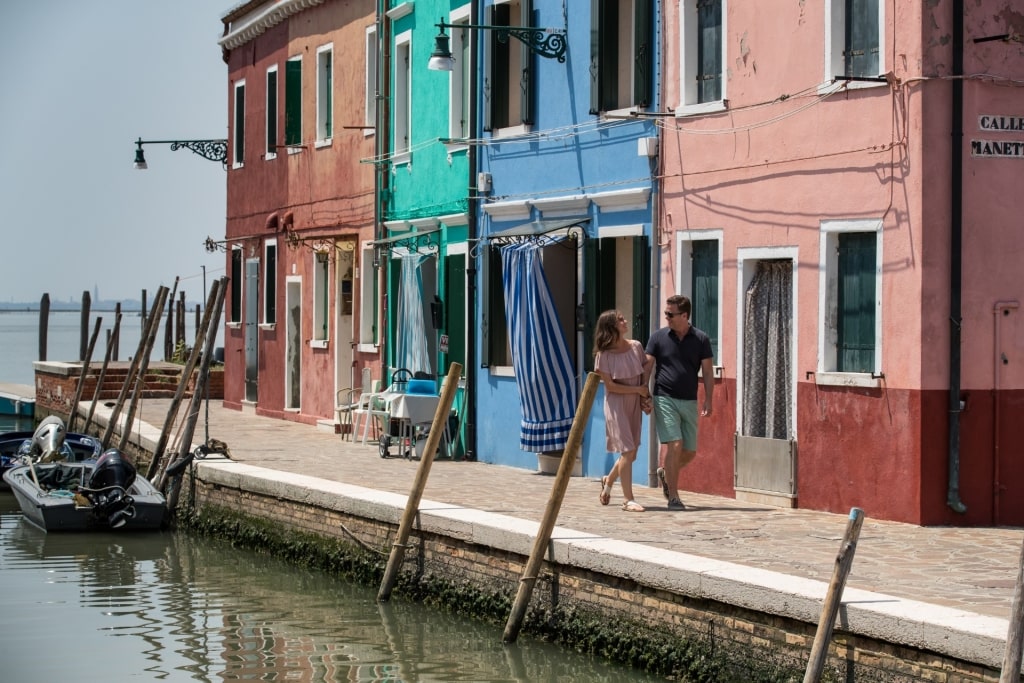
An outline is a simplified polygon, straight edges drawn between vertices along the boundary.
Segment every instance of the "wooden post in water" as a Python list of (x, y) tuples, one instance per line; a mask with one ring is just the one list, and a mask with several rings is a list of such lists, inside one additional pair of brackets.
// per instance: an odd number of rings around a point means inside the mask
[(377, 597), (378, 601), (388, 601), (404, 558), (405, 549), (430, 471), (434, 457), (445, 429), (462, 372), (462, 365), (452, 361), (423, 451), (417, 474), (412, 487), (389, 558)]
[[(107, 448), (129, 390), (134, 380), (142, 352), (146, 345), (148, 334), (143, 334), (139, 342), (136, 353), (130, 365), (128, 373), (122, 386), (118, 397), (112, 410), (108, 424), (101, 441), (103, 448)], [(159, 320), (159, 307), (155, 307), (154, 314), (149, 316), (150, 320), (154, 319)], [(161, 286), (156, 297), (166, 296), (166, 287)], [(130, 431), (131, 424), (127, 424), (126, 431)], [(142, 294), (145, 298), (145, 289)]]
[(79, 357), (77, 360), (82, 361), (86, 359), (86, 353), (89, 336), (88, 332), (91, 309), (91, 296), (86, 289), (82, 294), (80, 317), (80, 346)]
[(38, 351), (38, 361), (47, 361), (48, 320), (50, 304), (49, 293), (44, 293), (41, 298), (39, 313), (39, 328)]
[[(119, 335), (115, 332), (112, 338), (113, 342), (112, 353), (109, 360), (118, 361), (119, 345)], [(117, 302), (115, 305), (115, 330), (119, 330), (119, 323), (122, 316), (121, 303)]]
[(102, 317), (98, 316), (95, 321), (95, 326), (87, 347), (73, 400), (69, 410), (69, 415), (66, 427), (67, 431), (72, 431), (77, 414), (78, 408), (86, 378), (88, 374), (90, 364), (96, 341), (100, 331), (102, 322)]
[(165, 325), (164, 338), (164, 347), (163, 360), (166, 362), (170, 361), (173, 353), (173, 344), (172, 339), (173, 335), (176, 294), (179, 280), (176, 276), (173, 288), (167, 301), (167, 317)]
[[(197, 328), (197, 337), (191, 352), (182, 372), (181, 379), (166, 416), (163, 428), (153, 452), (146, 478), (153, 482), (160, 472), (165, 449), (177, 417), (182, 399), (186, 391), (193, 372), (199, 360), (201, 351), (207, 335), (212, 333), (210, 326), (212, 311), (220, 294), (219, 290), (222, 285), (222, 280), (215, 280), (208, 296), (206, 312), (201, 327)], [(199, 391), (198, 385), (194, 390)]]
[(97, 382), (91, 404), (86, 419), (85, 425), (82, 431), (87, 434), (91, 424), (96, 404), (98, 400), (104, 384), (106, 372), (113, 353), (116, 348), (121, 320), (121, 314), (119, 308), (115, 315), (115, 321), (113, 331), (108, 331), (106, 353)]
[(592, 372), (587, 376), (569, 435), (563, 453), (549, 500), (528, 561), (521, 577), (517, 593), (503, 636), (503, 642), (512, 643), (516, 641), (524, 619), (538, 574), (550, 543), (550, 537), (556, 522), (580, 447), (600, 380), (600, 376)]
[(185, 291), (179, 292), (179, 300), (177, 308), (174, 348), (171, 355), (176, 355), (178, 349), (185, 345), (186, 332), (185, 334), (187, 306), (186, 308)]
[(145, 337), (147, 314), (148, 309), (147, 306), (147, 290), (142, 288), (141, 295), (141, 328), (142, 336)]
[(157, 297), (154, 303), (152, 313), (152, 323), (149, 327), (140, 363), (139, 363), (128, 411), (118, 448), (124, 452), (129, 442), (137, 406), (145, 387), (146, 376), (156, 336), (159, 330), (159, 326), (163, 305), (167, 298), (167, 290), (165, 287), (158, 290)]
[(852, 508), (849, 515), (846, 531), (836, 559), (834, 570), (823, 606), (816, 633), (804, 678), (804, 683), (816, 683), (820, 681), (833, 631), (835, 622), (841, 603), (843, 590), (853, 561), (859, 535), (864, 519), (864, 512), (858, 508)]
[(1024, 621), (1024, 543), (1022, 549), (1019, 562), (1017, 578), (1011, 607), (1011, 611), (999, 683), (1019, 683), (1020, 675), (1022, 660), (1022, 639), (1024, 639), (1024, 631), (1021, 626)]

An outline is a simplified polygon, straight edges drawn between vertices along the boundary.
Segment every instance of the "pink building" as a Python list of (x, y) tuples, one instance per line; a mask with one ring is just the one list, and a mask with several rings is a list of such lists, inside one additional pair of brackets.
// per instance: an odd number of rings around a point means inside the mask
[(693, 323), (714, 338), (717, 382), (714, 417), (702, 423), (698, 458), (681, 473), (684, 489), (841, 513), (858, 506), (871, 518), (935, 525), (1024, 525), (1024, 450), (1024, 311), (1019, 306), (1024, 297), (1024, 9), (1017, 0), (902, 2), (895, 0), (826, 0), (819, 2), (680, 0), (664, 3), (663, 101), (674, 110), (661, 118), (661, 188), (657, 230), (661, 247), (660, 299), (679, 292), (694, 300)]

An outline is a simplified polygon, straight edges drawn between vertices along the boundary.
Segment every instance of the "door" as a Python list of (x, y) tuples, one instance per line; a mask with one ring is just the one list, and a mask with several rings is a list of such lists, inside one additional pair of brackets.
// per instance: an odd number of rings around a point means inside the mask
[(289, 278), (286, 285), (286, 330), (285, 359), (285, 410), (298, 410), (300, 406), (301, 368), (301, 278)]
[(355, 343), (353, 325), (353, 302), (355, 242), (339, 242), (335, 251), (337, 258), (336, 278), (337, 278), (335, 333), (335, 391), (342, 388), (359, 386), (359, 379), (353, 369), (353, 349)]
[(256, 404), (258, 396), (258, 313), (259, 269), (260, 264), (259, 259), (248, 259), (245, 264), (245, 274), (244, 309), (245, 313), (244, 326), (245, 372), (245, 400)]

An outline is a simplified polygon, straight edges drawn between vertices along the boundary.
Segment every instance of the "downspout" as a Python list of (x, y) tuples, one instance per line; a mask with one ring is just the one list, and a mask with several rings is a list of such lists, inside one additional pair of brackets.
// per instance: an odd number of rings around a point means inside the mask
[[(470, 313), (470, 323), (467, 327), (466, 338), (466, 382), (464, 402), (466, 413), (465, 437), (466, 441), (465, 460), (477, 461), (476, 436), (476, 425), (477, 413), (475, 384), (478, 372), (476, 347), (477, 339), (476, 329), (477, 319), (477, 260), (478, 252), (476, 248), (477, 222), (477, 146), (472, 141), (480, 138), (477, 123), (477, 109), (478, 81), (476, 77), (478, 65), (478, 41), (473, 39), (470, 52), (469, 84), (469, 133), (472, 142), (468, 145), (468, 162), (467, 245), (466, 275), (468, 284), (468, 298), (467, 307)], [(472, 0), (470, 4), (471, 23), (476, 23), (478, 11), (478, 0)]]
[[(661, 186), (664, 172), (664, 134), (658, 132), (658, 153), (652, 181), (652, 203), (650, 261), (650, 289), (649, 296), (648, 337), (659, 328), (661, 299), (661, 254), (660, 217), (664, 208), (664, 198)], [(665, 72), (663, 61), (664, 55), (660, 43), (662, 27), (661, 22), (662, 11), (656, 11), (652, 31), (657, 48), (655, 54), (660, 56), (654, 67), (656, 72), (652, 86), (652, 98), (654, 111), (659, 111), (662, 106), (662, 77)], [(649, 446), (648, 459), (648, 485), (654, 489), (661, 485), (656, 472), (660, 466), (660, 444), (657, 437), (653, 412), (648, 421), (648, 442)]]
[(952, 46), (953, 54), (951, 160), (951, 228), (950, 269), (949, 428), (947, 505), (960, 515), (968, 509), (960, 499), (959, 486), (960, 456), (961, 322), (962, 268), (962, 245), (963, 139), (963, 21), (964, 7), (963, 0), (953, 0)]
[[(378, 44), (375, 102), (375, 153), (373, 161), (375, 178), (375, 203), (374, 242), (383, 238), (383, 223), (386, 217), (385, 198), (389, 192), (389, 174), (387, 170), (391, 159), (385, 162), (389, 147), (390, 96), (388, 96), (390, 63), (390, 23), (386, 16), (387, 0), (378, 0), (376, 16), (376, 32)], [(381, 329), (377, 332), (378, 356), (381, 366), (381, 380), (385, 379), (387, 363), (387, 326), (388, 314), (386, 281), (381, 287), (382, 271), (386, 273), (386, 269), (382, 268), (380, 246), (374, 246), (374, 273), (378, 286), (378, 301), (383, 302), (379, 317)]]

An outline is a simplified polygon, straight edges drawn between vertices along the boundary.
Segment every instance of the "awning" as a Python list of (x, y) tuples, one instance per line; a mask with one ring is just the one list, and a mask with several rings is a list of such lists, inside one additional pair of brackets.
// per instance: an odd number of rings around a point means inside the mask
[(589, 221), (589, 217), (578, 217), (570, 219), (564, 219), (536, 220), (507, 229), (491, 233), (485, 239), (489, 241), (509, 242), (521, 241), (514, 238), (525, 238), (540, 237), (580, 225)]

